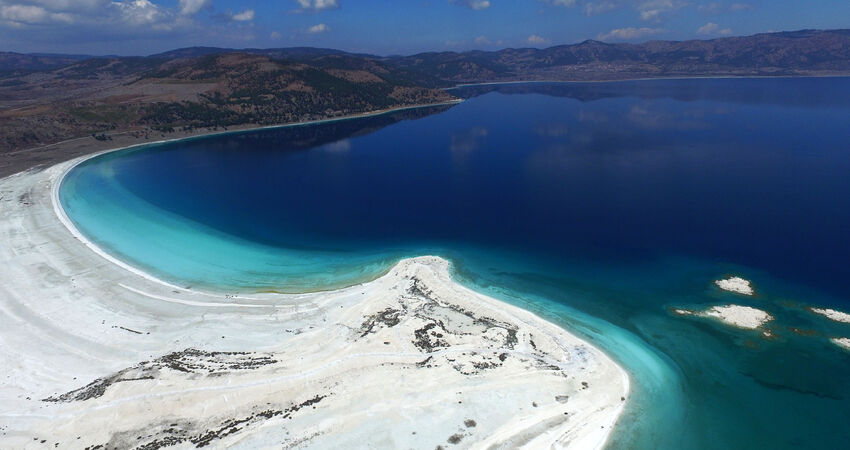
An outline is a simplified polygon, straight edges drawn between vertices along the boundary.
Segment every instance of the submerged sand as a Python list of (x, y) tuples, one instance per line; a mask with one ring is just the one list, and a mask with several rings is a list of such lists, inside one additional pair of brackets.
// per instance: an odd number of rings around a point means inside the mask
[(238, 295), (194, 291), (163, 283), (99, 253), (65, 226), (55, 200), (56, 185), (74, 160), (40, 172), (30, 171), (0, 180), (0, 330), (0, 448), (59, 448), (163, 446), (167, 444), (257, 447), (380, 448), (490, 447), (602, 447), (623, 409), (629, 391), (629, 376), (603, 352), (534, 314), (479, 294), (451, 281), (448, 262), (435, 256), (402, 260), (389, 273), (371, 282), (334, 291), (294, 295), (274, 294)]

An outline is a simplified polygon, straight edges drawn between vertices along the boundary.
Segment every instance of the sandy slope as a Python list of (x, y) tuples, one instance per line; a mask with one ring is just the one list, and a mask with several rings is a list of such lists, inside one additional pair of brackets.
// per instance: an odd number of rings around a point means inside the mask
[(141, 276), (97, 254), (63, 225), (54, 209), (52, 190), (72, 161), (38, 172), (27, 172), (0, 180), (0, 399), (0, 448), (83, 448), (94, 445), (158, 448), (173, 444), (183, 448), (199, 446), (360, 448), (365, 447), (408, 448), (519, 446), (538, 448), (555, 444), (578, 448), (601, 447), (624, 406), (628, 391), (628, 375), (603, 353), (558, 327), (530, 313), (479, 294), (450, 281), (447, 261), (432, 256), (405, 260), (376, 281), (331, 292), (296, 295), (267, 294), (243, 296), (191, 291)]

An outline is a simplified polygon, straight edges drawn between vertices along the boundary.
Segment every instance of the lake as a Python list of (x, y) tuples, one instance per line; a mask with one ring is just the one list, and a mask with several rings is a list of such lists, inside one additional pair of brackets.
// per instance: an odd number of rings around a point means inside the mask
[[(850, 336), (850, 325), (831, 322), (806, 310), (810, 304), (850, 310), (850, 79), (846, 78), (657, 80), (608, 83), (539, 83), (469, 86), (451, 91), (467, 100), (458, 105), (405, 110), (372, 117), (204, 137), (113, 152), (85, 161), (67, 174), (59, 194), (70, 219), (88, 238), (127, 263), (181, 286), (228, 292), (298, 292), (329, 289), (374, 279), (406, 255), (439, 254), (451, 260), (456, 280), (482, 292), (529, 309), (588, 339), (614, 357), (632, 375), (633, 395), (610, 444), (614, 448), (840, 448), (850, 440), (850, 354), (827, 341), (830, 336)], [(671, 313), (671, 307), (700, 308), (733, 302), (765, 309), (777, 318), (769, 327), (776, 338)], [(752, 280), (758, 295), (748, 299), (718, 290), (712, 281), (733, 274)]]

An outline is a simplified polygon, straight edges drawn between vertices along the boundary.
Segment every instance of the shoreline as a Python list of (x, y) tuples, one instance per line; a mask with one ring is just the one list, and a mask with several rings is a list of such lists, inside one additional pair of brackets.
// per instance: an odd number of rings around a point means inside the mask
[[(330, 118), (270, 125), (245, 124), (233, 126), (226, 130), (199, 129), (201, 132), (185, 131), (176, 131), (171, 133), (179, 135), (157, 140), (153, 140), (138, 138), (129, 138), (128, 142), (113, 147), (112, 141), (98, 141), (90, 136), (82, 136), (40, 146), (17, 150), (2, 154), (8, 156), (25, 155), (47, 151), (60, 152), (56, 156), (52, 155), (45, 160), (26, 164), (25, 168), (14, 169), (7, 174), (0, 166), (0, 179), (42, 166), (50, 166), (84, 156), (89, 156), (148, 145), (154, 145), (185, 140), (197, 139), (220, 135), (244, 133), (255, 131), (315, 125), (362, 118), (374, 117), (401, 111), (432, 107), (456, 105), (462, 103), (465, 99), (457, 99), (452, 101), (424, 104), (410, 105), (365, 112)], [(139, 131), (131, 129), (117, 132), (108, 136), (122, 136)], [(74, 153), (70, 144), (77, 142), (83, 144), (80, 152)], [(90, 147), (95, 147), (95, 150), (85, 150)], [(164, 136), (161, 132), (150, 131)], [(63, 154), (62, 148), (69, 150)]]
[[(10, 270), (0, 275), (0, 324), (5, 324), (0, 355), (9, 384), (1, 388), (11, 401), (0, 412), (9, 424), (0, 440), (13, 446), (44, 435), (57, 440), (83, 434), (93, 445), (139, 429), (158, 438), (174, 437), (154, 423), (161, 415), (184, 417), (177, 422), (188, 434), (219, 430), (227, 420), (249, 418), (245, 431), (220, 437), (216, 444), (271, 444), (270, 425), (284, 415), (299, 427), (287, 430), (298, 438), (329, 445), (368, 441), (376, 433), (383, 438), (396, 427), (394, 410), (414, 415), (420, 434), (391, 435), (397, 445), (455, 442), (510, 445), (522, 442), (583, 448), (602, 448), (623, 411), (629, 392), (629, 374), (601, 350), (535, 314), (476, 292), (452, 280), (448, 261), (431, 256), (402, 260), (378, 279), (341, 289), (303, 294), (263, 294), (236, 296), (179, 288), (142, 271), (132, 270), (78, 234), (58, 201), (58, 189), (67, 172), (83, 161), (121, 148), (91, 154), (38, 171), (26, 171), (0, 180), (4, 206), (0, 210), (0, 258)], [(363, 424), (361, 414), (351, 410), (351, 403), (362, 404), (375, 419)], [(162, 358), (183, 363), (193, 375), (169, 369)], [(256, 408), (269, 400), (280, 401), (261, 415)], [(85, 388), (90, 382), (103, 388), (95, 398)], [(301, 398), (306, 386), (319, 389), (313, 397)], [(317, 413), (297, 412), (305, 404), (315, 405)], [(229, 366), (226, 376), (202, 375)], [(127, 414), (142, 405), (154, 411), (142, 414)], [(428, 323), (441, 323), (444, 331), (434, 334)], [(457, 401), (465, 405), (446, 410), (440, 406)], [(55, 427), (73, 415), (73, 426)], [(293, 368), (276, 361), (299, 361)], [(381, 382), (391, 376), (399, 386)]]
[(447, 88), (443, 88), (443, 90), (449, 90), (467, 87), (499, 85), (510, 84), (570, 84), (611, 83), (637, 81), (672, 80), (688, 80), (693, 79), (700, 80), (723, 79), (775, 79), (798, 78), (850, 78), (850, 73), (844, 74), (804, 75), (714, 75), (680, 76), (641, 77), (633, 78), (611, 79), (569, 80), (523, 80), (469, 83), (463, 83)]
[[(167, 137), (159, 131), (149, 130), (153, 134), (159, 133), (164, 139), (152, 140), (137, 138), (130, 138), (124, 143), (113, 146), (112, 142), (98, 141), (88, 135), (70, 138), (62, 141), (13, 151), (3, 154), (11, 157), (49, 151), (58, 152), (58, 155), (50, 155), (44, 160), (34, 160), (9, 171), (0, 166), (0, 178), (16, 174), (37, 167), (54, 165), (80, 156), (84, 156), (98, 152), (104, 152), (146, 145), (151, 145), (182, 140), (208, 137), (230, 133), (240, 133), (261, 130), (310, 125), (353, 119), (371, 117), (400, 111), (432, 107), (462, 104), (466, 99), (459, 98), (451, 101), (403, 106), (353, 114), (330, 118), (270, 125), (247, 124), (231, 126), (228, 130), (219, 131), (208, 128), (194, 131), (177, 131), (170, 133), (179, 135), (174, 137)], [(448, 91), (465, 87), (524, 84), (555, 84), (612, 83), (634, 81), (706, 79), (764, 79), (805, 78), (850, 78), (849, 74), (801, 75), (766, 75), (760, 76), (748, 75), (684, 76), (662, 77), (645, 77), (614, 79), (574, 80), (520, 80), (471, 83), (463, 83), (439, 89)], [(141, 132), (143, 129), (129, 129), (109, 134), (110, 137), (123, 137), (131, 133)], [(82, 145), (73, 147), (74, 142)], [(97, 150), (90, 150), (93, 146)]]

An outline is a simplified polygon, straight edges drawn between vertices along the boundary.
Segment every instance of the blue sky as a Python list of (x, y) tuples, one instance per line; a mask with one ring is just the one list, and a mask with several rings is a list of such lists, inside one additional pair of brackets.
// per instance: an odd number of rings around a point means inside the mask
[(484, 49), (490, 50), (508, 47), (544, 47), (593, 39), (615, 42), (640, 42), (653, 39), (695, 39), (809, 28), (850, 28), (850, 0), (415, 0), (274, 0), (270, 1), (198, 0), (0, 0), (0, 51), (144, 55), (185, 46), (268, 47), (313, 46), (379, 54), (407, 54), (425, 51)]

